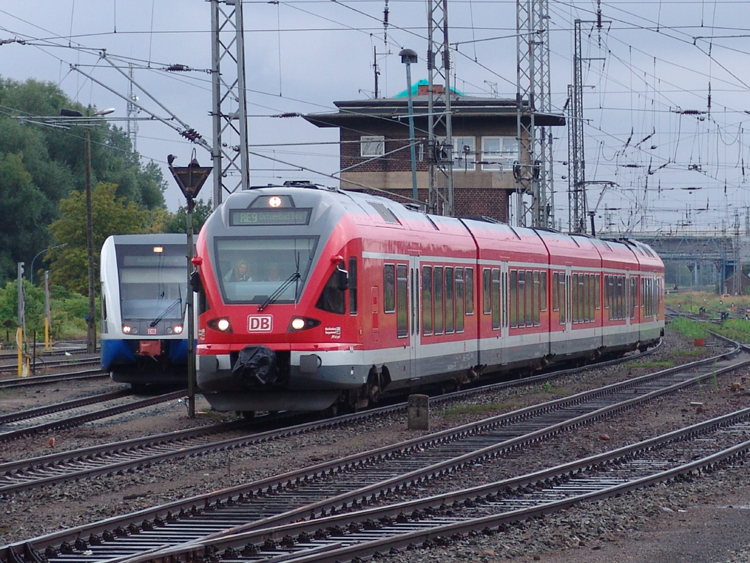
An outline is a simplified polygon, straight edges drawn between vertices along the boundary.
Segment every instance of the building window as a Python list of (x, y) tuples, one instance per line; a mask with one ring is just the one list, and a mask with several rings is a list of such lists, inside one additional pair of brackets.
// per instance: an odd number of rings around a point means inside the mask
[(383, 156), (385, 153), (385, 138), (382, 136), (361, 136), (360, 140), (361, 156), (364, 157), (370, 157)]
[(518, 141), (513, 137), (482, 137), (482, 171), (495, 171), (499, 170), (512, 171), (513, 162), (518, 160)]
[(476, 154), (475, 137), (453, 137), (453, 171), (475, 171)]

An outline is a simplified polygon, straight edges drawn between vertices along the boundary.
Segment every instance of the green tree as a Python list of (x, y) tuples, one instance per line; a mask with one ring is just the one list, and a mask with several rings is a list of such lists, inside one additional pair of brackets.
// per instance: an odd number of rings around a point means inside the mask
[[(212, 211), (212, 200), (210, 199), (205, 204), (202, 199), (195, 201), (195, 205), (193, 211), (193, 229), (196, 234), (208, 218)], [(177, 233), (185, 233), (187, 228), (187, 207), (179, 206), (177, 211), (165, 225), (164, 232)]]
[(44, 197), (35, 186), (20, 154), (0, 153), (0, 215), (4, 218), (0, 222), (0, 270), (6, 273), (7, 280), (16, 272), (17, 263), (24, 254), (24, 249), (37, 246), (40, 241), (37, 226), (40, 219)]
[[(94, 113), (95, 108), (87, 108), (73, 102), (53, 83), (31, 80), (21, 83), (13, 80), (0, 78), (0, 104), (4, 109), (0, 119), (0, 214), (4, 219), (0, 232), (0, 285), (15, 277), (16, 261), (30, 262), (36, 254), (52, 245), (49, 225), (60, 218), (60, 201), (69, 197), (73, 191), (83, 192), (85, 179), (85, 130), (80, 127), (65, 129), (41, 126), (39, 120), (25, 121), (14, 118), (26, 116), (58, 116), (61, 108), (75, 109), (84, 113)], [(116, 197), (132, 201), (141, 209), (154, 211), (165, 208), (163, 193), (166, 186), (159, 167), (154, 162), (142, 164), (126, 133), (103, 120), (90, 128), (92, 185), (102, 182), (117, 185)], [(18, 201), (23, 201), (23, 208), (19, 208)], [(14, 232), (9, 238), (6, 232)]]
[[(70, 196), (60, 202), (61, 217), (49, 226), (55, 244), (61, 245), (48, 251), (48, 259), (51, 264), (50, 278), (52, 283), (63, 285), (70, 290), (85, 294), (88, 290), (88, 272), (86, 227), (87, 219), (85, 193), (74, 191)], [(133, 202), (116, 195), (117, 185), (109, 183), (99, 183), (92, 192), (93, 232), (94, 259), (98, 269), (100, 249), (108, 236), (115, 234), (131, 234), (148, 232), (150, 213), (146, 210), (141, 209)]]

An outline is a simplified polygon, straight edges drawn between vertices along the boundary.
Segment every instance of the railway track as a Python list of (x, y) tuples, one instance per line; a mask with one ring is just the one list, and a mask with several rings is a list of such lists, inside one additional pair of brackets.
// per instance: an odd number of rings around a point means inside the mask
[[(500, 532), (514, 523), (568, 508), (578, 503), (608, 498), (661, 482), (685, 478), (697, 471), (709, 471), (747, 453), (750, 448), (750, 408), (612, 451), (540, 471), (476, 487), (457, 490), (427, 498), (370, 508), (364, 502), (355, 507), (343, 506), (341, 514), (239, 533), (225, 533), (190, 544), (153, 550), (141, 556), (111, 559), (133, 563), (146, 563), (170, 560), (211, 560), (217, 556), (222, 560), (262, 562), (267, 561), (335, 563), (422, 545), (444, 545), (478, 532), (489, 535)], [(141, 531), (145, 535), (161, 536), (162, 529)], [(61, 554), (50, 552), (52, 562)]]
[[(74, 367), (77, 371), (66, 372), (44, 375), (33, 375), (26, 377), (14, 377), (4, 376), (4, 378), (0, 378), (0, 390), (17, 388), (45, 384), (59, 383), (71, 380), (82, 379), (87, 379), (107, 376), (108, 372), (102, 372), (99, 368), (85, 369), (80, 369), (85, 363), (73, 365), (67, 364), (70, 367)], [(99, 365), (99, 361), (93, 362), (89, 365)]]
[[(221, 440), (214, 439), (226, 433), (233, 432), (239, 428), (261, 429), (276, 421), (297, 420), (300, 416), (268, 416), (257, 419), (250, 424), (242, 426), (232, 423), (185, 430), (52, 454), (45, 456), (7, 462), (0, 465), (0, 494), (8, 494), (74, 479), (82, 479), (142, 468), (172, 459), (203, 454), (213, 451), (233, 450), (326, 428), (348, 424), (362, 424), (365, 420), (406, 410), (406, 403), (398, 405), (382, 407), (358, 414), (337, 418), (331, 421), (319, 421), (266, 431), (255, 435)], [(526, 378), (522, 381), (504, 382), (438, 396), (432, 399), (433, 404), (456, 401), (497, 389), (523, 385), (529, 385), (563, 376), (585, 368), (576, 368)], [(25, 433), (19, 429), (11, 438), (33, 434), (34, 428)], [(48, 407), (51, 411), (62, 410), (67, 403)], [(8, 421), (26, 417), (21, 413), (9, 416)], [(609, 362), (601, 362), (598, 366), (620, 363), (623, 359)], [(40, 427), (36, 431), (40, 432), (50, 428)]]
[(134, 557), (155, 547), (148, 533), (151, 528), (159, 528), (160, 549), (198, 541), (211, 534), (244, 533), (252, 530), (279, 526), (313, 516), (318, 518), (381, 498), (386, 499), (396, 491), (406, 490), (413, 485), (515, 452), (572, 428), (609, 416), (643, 402), (748, 364), (750, 357), (744, 355), (733, 360), (709, 359), (613, 385), (409, 441), (226, 490), (157, 507), (137, 513), (11, 545), (0, 550), (0, 557), (10, 562), (11, 555), (51, 550), (52, 554), (85, 547), (87, 561), (107, 561), (113, 548), (123, 556)]
[[(51, 430), (63, 428), (71, 428), (89, 422), (181, 398), (186, 394), (184, 390), (163, 394), (145, 399), (122, 402), (134, 396), (131, 390), (126, 390), (101, 394), (11, 414), (0, 416), (0, 443), (7, 442), (23, 437)], [(75, 415), (69, 415), (70, 411), (110, 401), (119, 401), (116, 405)], [(16, 426), (10, 430), (2, 427)], [(33, 422), (35, 418), (42, 421)], [(67, 416), (56, 416), (64, 413)]]

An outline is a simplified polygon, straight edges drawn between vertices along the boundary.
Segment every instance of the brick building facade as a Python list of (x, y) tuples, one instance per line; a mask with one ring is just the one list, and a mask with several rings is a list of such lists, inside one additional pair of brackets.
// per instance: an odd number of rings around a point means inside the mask
[[(454, 92), (451, 101), (452, 119), (454, 206), (456, 216), (485, 216), (507, 222), (510, 196), (517, 187), (511, 167), (518, 158), (516, 101), (512, 100), (468, 97)], [(342, 189), (371, 191), (405, 202), (411, 202), (413, 193), (409, 144), (408, 98), (404, 92), (396, 97), (371, 100), (334, 102), (339, 113), (305, 115), (305, 119), (319, 127), (338, 127), (340, 134), (340, 176)], [(418, 200), (424, 204), (428, 199), (429, 171), (427, 104), (426, 85), (420, 83), (414, 86), (413, 107), (415, 129)], [(564, 118), (559, 115), (535, 114), (536, 126), (564, 126)], [(438, 136), (444, 135), (445, 131), (435, 130)]]

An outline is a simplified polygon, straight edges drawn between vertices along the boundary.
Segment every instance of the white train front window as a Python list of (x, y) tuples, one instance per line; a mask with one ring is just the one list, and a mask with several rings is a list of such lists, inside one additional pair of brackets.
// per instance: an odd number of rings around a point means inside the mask
[(318, 237), (303, 237), (271, 238), (253, 237), (251, 238), (219, 238), (215, 240), (215, 259), (214, 270), (225, 303), (263, 303), (272, 296), (275, 303), (291, 303), (296, 301), (300, 295), (307, 279), (315, 252)]
[(174, 320), (183, 318), (187, 296), (187, 265), (185, 255), (185, 247), (181, 245), (161, 245), (161, 252), (155, 253), (152, 245), (125, 245), (117, 247), (121, 309), (123, 320)]

